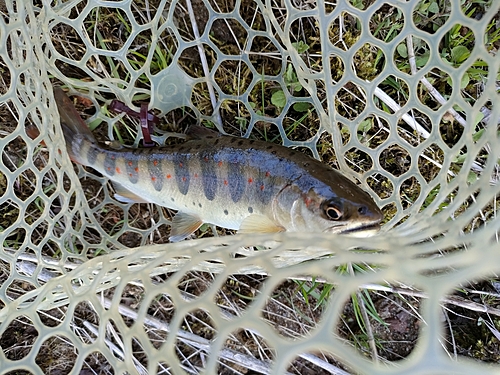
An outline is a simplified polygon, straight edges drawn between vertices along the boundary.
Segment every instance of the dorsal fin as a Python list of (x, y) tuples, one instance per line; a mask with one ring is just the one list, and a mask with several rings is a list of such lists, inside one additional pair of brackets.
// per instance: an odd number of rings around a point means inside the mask
[(192, 125), (187, 129), (186, 134), (187, 135), (189, 139), (200, 139), (209, 138), (220, 137), (224, 135), (212, 129), (211, 129), (197, 125)]

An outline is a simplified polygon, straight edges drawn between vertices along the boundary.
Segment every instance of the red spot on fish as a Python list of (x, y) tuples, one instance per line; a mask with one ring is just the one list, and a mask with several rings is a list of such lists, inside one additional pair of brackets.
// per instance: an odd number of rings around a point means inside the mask
[(128, 165), (131, 166), (134, 164), (130, 161), (128, 161)]
[(271, 174), (268, 170), (265, 174), (265, 177), (269, 177)]
[(111, 167), (107, 167), (107, 170), (110, 171), (111, 171)]
[(129, 173), (129, 177), (132, 177), (134, 175), (131, 173)]
[(264, 185), (261, 185), (260, 188), (261, 191), (263, 191), (265, 187)]
[(121, 172), (120, 168), (118, 167), (116, 167), (115, 171), (116, 169), (116, 173), (120, 174)]
[(226, 180), (224, 180), (224, 185), (228, 186), (226, 185), (228, 185), (228, 181)]
[(223, 163), (221, 162), (223, 161), (219, 161), (218, 164), (219, 167), (221, 167)]
[(167, 176), (167, 179), (170, 179), (172, 177), (171, 174), (167, 174), (166, 178)]
[(250, 177), (248, 180), (248, 183), (252, 183), (253, 181), (252, 177), (251, 179)]
[(156, 181), (156, 177), (154, 176), (152, 176), (151, 179), (154, 183)]
[(186, 177), (182, 177), (182, 181), (185, 182), (187, 180)]
[(194, 175), (195, 178), (198, 178), (198, 174), (196, 172)]
[(154, 166), (157, 166), (158, 165), (158, 161), (156, 160), (154, 160), (153, 163)]
[(135, 172), (139, 172), (139, 168), (137, 167), (133, 170), (135, 170)]
[(183, 167), (183, 163), (181, 161), (179, 164), (180, 169), (181, 168)]
[(205, 162), (208, 162), (209, 160), (209, 159), (206, 155), (204, 158)]

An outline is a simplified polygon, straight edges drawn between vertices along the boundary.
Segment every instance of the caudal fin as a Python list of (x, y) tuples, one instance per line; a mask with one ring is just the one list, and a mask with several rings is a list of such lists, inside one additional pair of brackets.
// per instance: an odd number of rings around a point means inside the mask
[(54, 87), (54, 96), (59, 112), (61, 125), (64, 135), (69, 156), (73, 161), (81, 164), (85, 164), (79, 154), (83, 142), (97, 143), (95, 138), (86, 124), (81, 118), (70, 99), (60, 87)]

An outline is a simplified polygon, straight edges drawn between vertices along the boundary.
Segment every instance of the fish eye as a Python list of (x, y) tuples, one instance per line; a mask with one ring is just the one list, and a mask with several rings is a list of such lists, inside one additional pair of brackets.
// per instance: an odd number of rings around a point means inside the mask
[(335, 200), (331, 200), (324, 202), (322, 206), (323, 212), (325, 216), (327, 219), (336, 221), (341, 219), (343, 215), (342, 207), (340, 203)]

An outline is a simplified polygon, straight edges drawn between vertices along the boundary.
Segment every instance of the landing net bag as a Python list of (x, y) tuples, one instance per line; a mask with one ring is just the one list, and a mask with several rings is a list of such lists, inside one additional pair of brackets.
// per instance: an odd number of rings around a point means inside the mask
[[(272, 373), (385, 374), (498, 374), (499, 364), (498, 276), (500, 261), (497, 212), (499, 139), (499, 3), (495, 1), (280, 1), (45, 1), (0, 3), (0, 372), (12, 374)], [(151, 205), (118, 203), (110, 182), (91, 169), (77, 166), (69, 161), (52, 92), (53, 85), (63, 86), (99, 141), (116, 141), (131, 147), (143, 147), (139, 119), (109, 110), (113, 98), (139, 113), (143, 102), (161, 121), (154, 129), (153, 140), (160, 145), (178, 141), (171, 135), (197, 123), (231, 135), (256, 138), (289, 146), (333, 165), (368, 191), (386, 214), (382, 232), (371, 238), (311, 234), (237, 235), (203, 226), (194, 239), (168, 244), (171, 211)], [(463, 342), (473, 331), (479, 336), (468, 350)], [(34, 140), (26, 129), (32, 126), (40, 132)], [(470, 331), (459, 330), (466, 321)]]

